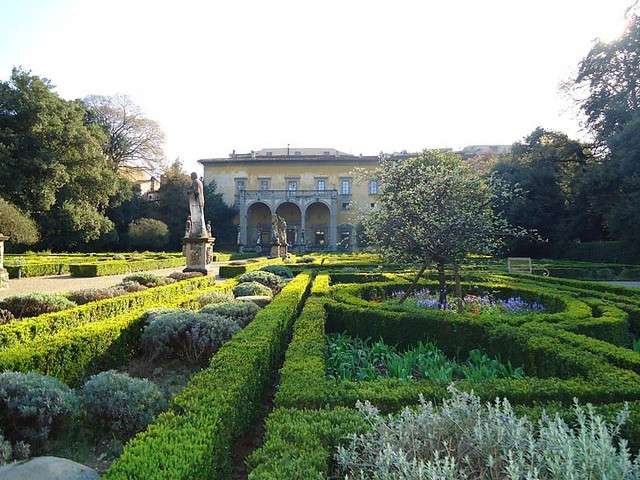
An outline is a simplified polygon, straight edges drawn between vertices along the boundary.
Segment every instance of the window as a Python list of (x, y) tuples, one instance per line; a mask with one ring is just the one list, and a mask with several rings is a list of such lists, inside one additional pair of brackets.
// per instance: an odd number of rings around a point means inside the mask
[(270, 156), (268, 157), (272, 156), (273, 152), (269, 151), (267, 151), (266, 154), (266, 156)]
[(370, 206), (372, 209), (376, 207), (376, 203), (374, 202), (375, 203), (371, 203)]
[(269, 190), (269, 179), (260, 179), (260, 190)]
[(375, 195), (379, 193), (378, 182), (377, 180), (370, 180), (369, 183), (369, 194), (371, 195)]
[(329, 151), (325, 151), (324, 150), (323, 155), (328, 156), (332, 153)]
[(340, 193), (343, 195), (350, 195), (351, 193), (351, 179), (349, 178), (342, 178), (341, 181), (341, 188)]
[(294, 155), (301, 155), (301, 151), (296, 151), (295, 150)]
[(290, 191), (295, 191), (297, 190), (297, 186), (298, 184), (296, 180), (289, 180), (287, 183), (287, 190)]
[(350, 210), (351, 205), (349, 204), (352, 202), (343, 202), (342, 205), (342, 210)]
[(244, 179), (236, 179), (236, 193), (238, 193), (244, 191), (246, 188), (246, 180)]
[(322, 191), (326, 190), (326, 180), (324, 179), (318, 179), (317, 182), (317, 190)]

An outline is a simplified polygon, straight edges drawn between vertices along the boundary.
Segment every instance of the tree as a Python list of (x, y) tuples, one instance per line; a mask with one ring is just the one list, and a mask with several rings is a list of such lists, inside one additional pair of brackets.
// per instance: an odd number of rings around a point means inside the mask
[(39, 236), (36, 224), (30, 217), (22, 212), (14, 205), (0, 197), (0, 233), (11, 237), (9, 242), (21, 244), (32, 244), (36, 242)]
[[(507, 188), (519, 188), (522, 193), (517, 197), (502, 205), (497, 206), (509, 222), (536, 231), (541, 238), (553, 245), (561, 244), (588, 236), (586, 230), (591, 230), (591, 236), (600, 239), (602, 235), (602, 222), (598, 220), (597, 211), (587, 207), (587, 202), (593, 202), (586, 194), (584, 173), (596, 163), (587, 145), (570, 139), (564, 133), (548, 130), (538, 127), (522, 141), (514, 144), (510, 155), (502, 157), (492, 168), (491, 173), (505, 183)], [(520, 237), (512, 240), (510, 250), (526, 255), (537, 254), (544, 245), (533, 237)], [(575, 204), (579, 199), (580, 205)]]
[(9, 81), (0, 82), (0, 190), (6, 198), (38, 221), (43, 239), (49, 247), (69, 249), (98, 238), (112, 228), (111, 222), (104, 214), (105, 210), (121, 189), (124, 182), (111, 167), (102, 150), (105, 135), (98, 126), (85, 124), (85, 111), (81, 102), (64, 100), (55, 93), (50, 82), (23, 70), (14, 69)]
[(237, 231), (234, 222), (234, 218), (238, 213), (237, 209), (230, 207), (224, 202), (222, 194), (216, 192), (216, 182), (212, 181), (204, 187), (205, 205), (205, 218), (212, 226), (217, 245), (235, 245), (237, 238)]
[(184, 236), (186, 219), (189, 214), (189, 210), (187, 190), (191, 184), (191, 179), (184, 170), (181, 161), (177, 160), (163, 173), (161, 185), (158, 191), (158, 205), (157, 218), (166, 223), (169, 229), (169, 240), (168, 247), (174, 249), (179, 249), (181, 244), (181, 240)]
[(132, 247), (137, 249), (152, 250), (160, 250), (165, 247), (169, 238), (169, 230), (167, 225), (163, 222), (159, 220), (148, 218), (141, 218), (130, 223), (128, 231), (129, 242)]
[(128, 97), (123, 95), (109, 96), (102, 96), (95, 95), (84, 98), (83, 102), (87, 110), (87, 116), (89, 123), (95, 124), (104, 130), (106, 136), (104, 144), (104, 151), (114, 168), (136, 167), (154, 171), (163, 165), (164, 159), (163, 145), (165, 140), (165, 136), (157, 122), (147, 118), (143, 115), (140, 108)]
[(420, 156), (403, 160), (383, 159), (377, 173), (381, 188), (378, 206), (369, 213), (363, 223), (370, 244), (389, 261), (402, 263), (419, 264), (420, 268), (411, 286), (405, 293), (403, 300), (408, 296), (429, 265), (436, 263), (439, 283), (439, 303), (443, 309), (447, 301), (445, 265), (452, 263), (456, 277), (456, 294), (460, 299), (459, 265), (469, 253), (491, 253), (499, 247), (507, 235), (518, 233), (491, 207), (496, 193), (491, 187), (491, 183), (477, 175), (457, 154), (441, 151), (424, 151)]

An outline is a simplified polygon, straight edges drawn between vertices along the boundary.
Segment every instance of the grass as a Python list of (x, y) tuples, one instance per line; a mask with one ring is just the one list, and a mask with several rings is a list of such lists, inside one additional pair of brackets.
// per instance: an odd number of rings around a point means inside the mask
[(403, 380), (428, 380), (440, 382), (449, 382), (459, 379), (468, 379), (474, 381), (499, 378), (523, 378), (524, 373), (522, 368), (514, 368), (508, 361), (505, 365), (497, 359), (491, 358), (480, 350), (472, 350), (464, 362), (450, 360), (434, 343), (419, 343), (413, 348), (400, 353), (394, 346), (385, 344), (382, 340), (373, 342), (369, 339), (354, 338), (344, 334), (332, 334), (327, 336), (328, 343), (327, 374), (332, 379), (359, 381), (387, 378), (395, 378)]

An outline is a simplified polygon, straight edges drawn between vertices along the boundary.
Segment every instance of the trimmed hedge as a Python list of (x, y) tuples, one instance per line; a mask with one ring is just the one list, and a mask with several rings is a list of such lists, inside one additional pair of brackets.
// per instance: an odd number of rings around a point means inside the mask
[(137, 354), (140, 335), (146, 319), (146, 313), (150, 307), (173, 308), (171, 307), (198, 308), (200, 303), (196, 300), (204, 293), (214, 290), (230, 290), (236, 281), (230, 280), (214, 286), (202, 284), (201, 288), (193, 288), (181, 294), (175, 292), (152, 304), (137, 306), (119, 315), (97, 318), (93, 321), (62, 329), (50, 334), (42, 333), (30, 341), (17, 343), (0, 351), (0, 370), (35, 371), (58, 378), (68, 384), (77, 385), (87, 376), (96, 372), (117, 367), (128, 361)]
[(129, 442), (122, 455), (103, 476), (104, 480), (160, 479), (187, 480), (222, 478), (230, 472), (232, 457), (232, 447), (235, 440), (250, 427), (256, 417), (259, 403), (285, 347), (288, 333), (309, 289), (309, 275), (302, 274), (289, 283), (269, 305), (259, 312), (255, 319), (221, 348), (212, 358), (208, 368), (194, 376), (187, 387), (173, 400), (171, 409), (158, 417), (148, 429)]
[(267, 265), (281, 264), (282, 260), (280, 259), (270, 259), (239, 265), (221, 265), (219, 268), (219, 276), (222, 278), (232, 278), (243, 274), (251, 271), (258, 270)]
[(141, 271), (177, 267), (184, 265), (186, 260), (182, 257), (172, 257), (164, 259), (151, 259), (127, 261), (125, 260), (118, 260), (93, 263), (69, 264), (69, 271), (72, 277), (93, 277), (109, 275), (115, 275)]
[(199, 277), (193, 279), (115, 297), (86, 304), (58, 312), (46, 314), (19, 321), (13, 321), (7, 324), (0, 325), (0, 349), (19, 344), (29, 343), (40, 336), (48, 336), (85, 323), (89, 323), (123, 314), (139, 308), (150, 308), (162, 306), (167, 302), (171, 302), (175, 297), (212, 285), (215, 280), (211, 277)]

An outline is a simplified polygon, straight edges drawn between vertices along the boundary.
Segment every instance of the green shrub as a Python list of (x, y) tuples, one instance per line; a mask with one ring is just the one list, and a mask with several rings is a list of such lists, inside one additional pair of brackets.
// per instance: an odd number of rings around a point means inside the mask
[(158, 386), (146, 379), (132, 378), (127, 374), (109, 370), (93, 376), (83, 385), (80, 393), (81, 405), (91, 424), (127, 437), (144, 429), (167, 405), (165, 398)]
[(305, 264), (309, 264), (315, 262), (315, 257), (304, 256), (306, 257), (297, 258), (295, 261), (295, 263)]
[(293, 272), (290, 267), (283, 265), (268, 265), (261, 268), (260, 270), (272, 273), (279, 276), (283, 278), (293, 278)]
[(260, 403), (285, 348), (289, 330), (307, 291), (309, 276), (300, 275), (287, 285), (270, 304), (259, 312), (254, 321), (227, 343), (212, 358), (208, 368), (194, 375), (189, 384), (172, 402), (172, 410), (159, 416), (149, 429), (128, 443), (122, 455), (103, 476), (103, 480), (158, 480), (162, 479), (185, 480), (204, 478), (225, 478), (229, 475), (232, 463), (232, 453), (234, 442), (250, 428), (258, 415)]
[(252, 296), (272, 296), (272, 290), (268, 287), (260, 283), (253, 281), (250, 282), (246, 282), (240, 283), (233, 288), (233, 293), (235, 297)]
[(74, 302), (59, 294), (33, 293), (25, 294), (8, 297), (0, 301), (0, 309), (8, 310), (17, 318), (34, 317), (41, 314), (55, 312), (67, 309), (76, 306)]
[(24, 213), (11, 203), (0, 197), (0, 232), (11, 236), (11, 241), (15, 243), (24, 244), (32, 244), (38, 241), (39, 235), (36, 223), (25, 213)]
[(68, 270), (72, 277), (91, 277), (122, 274), (133, 272), (153, 270), (174, 267), (178, 267), (184, 265), (185, 261), (183, 257), (155, 258), (147, 258), (132, 256), (128, 261), (123, 261), (117, 260), (92, 263), (73, 263), (68, 265)]
[(161, 276), (146, 272), (142, 272), (127, 276), (123, 280), (123, 282), (136, 282), (147, 287), (155, 287), (172, 283), (174, 283), (176, 280), (172, 278), (162, 277)]
[(0, 423), (3, 427), (5, 433), (12, 442), (25, 441), (31, 444), (38, 446), (47, 440), (52, 430), (77, 412), (77, 399), (72, 390), (57, 379), (32, 372), (26, 373), (7, 371), (0, 374)]
[(258, 270), (245, 273), (238, 277), (238, 281), (242, 283), (252, 282), (256, 282), (266, 286), (270, 288), (274, 292), (279, 291), (284, 283), (282, 277), (266, 271)]
[(155, 250), (163, 249), (169, 240), (169, 228), (165, 222), (151, 218), (140, 218), (129, 223), (129, 242), (133, 248), (141, 248)]
[(203, 363), (240, 329), (239, 325), (232, 319), (211, 314), (201, 313), (183, 309), (177, 309), (172, 311), (155, 312), (149, 316), (148, 324), (142, 332), (141, 343), (142, 349), (149, 358), (154, 359), (160, 357), (176, 357), (192, 363)]
[(233, 302), (226, 302), (209, 304), (202, 308), (200, 312), (203, 313), (213, 314), (232, 319), (241, 327), (243, 327), (253, 320), (260, 308), (254, 302), (235, 301)]
[(3, 324), (8, 323), (13, 320), (15, 319), (15, 317), (11, 312), (11, 311), (3, 309), (0, 309), (0, 325)]
[(198, 301), (202, 307), (209, 304), (213, 304), (233, 301), (234, 299), (233, 293), (230, 291), (213, 291), (199, 297)]

